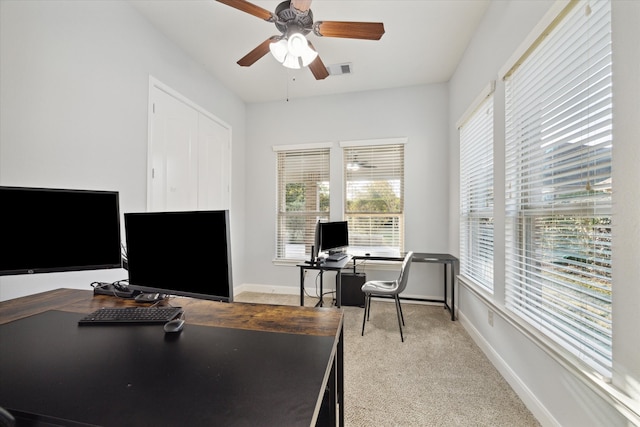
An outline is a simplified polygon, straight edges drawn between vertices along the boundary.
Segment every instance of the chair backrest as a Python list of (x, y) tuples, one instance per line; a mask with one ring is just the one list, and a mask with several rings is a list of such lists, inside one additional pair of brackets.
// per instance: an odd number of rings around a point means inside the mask
[(398, 287), (397, 292), (398, 294), (404, 291), (407, 285), (408, 281), (409, 271), (411, 266), (413, 251), (411, 251), (406, 253), (402, 265), (399, 278), (398, 279)]

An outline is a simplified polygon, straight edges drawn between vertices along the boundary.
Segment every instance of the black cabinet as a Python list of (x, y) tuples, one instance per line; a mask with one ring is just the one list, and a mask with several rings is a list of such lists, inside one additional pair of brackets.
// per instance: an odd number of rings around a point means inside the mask
[(364, 307), (364, 294), (361, 290), (362, 285), (366, 282), (366, 274), (362, 273), (341, 273), (341, 305), (346, 306), (357, 306)]

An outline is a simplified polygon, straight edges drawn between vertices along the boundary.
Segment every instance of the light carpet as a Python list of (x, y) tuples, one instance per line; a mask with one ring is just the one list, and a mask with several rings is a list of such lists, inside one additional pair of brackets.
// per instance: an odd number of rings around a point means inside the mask
[[(451, 322), (449, 313), (442, 306), (402, 303), (405, 322), (404, 332), (405, 341), (401, 343), (394, 302), (373, 300), (370, 320), (366, 323), (365, 334), (361, 337), (363, 307), (344, 307), (344, 351), (345, 423), (347, 427), (376, 426), (540, 426), (535, 418), (458, 322)], [(287, 305), (299, 305), (299, 296), (244, 292), (235, 297), (235, 301)], [(313, 305), (317, 300), (306, 297), (305, 305)]]

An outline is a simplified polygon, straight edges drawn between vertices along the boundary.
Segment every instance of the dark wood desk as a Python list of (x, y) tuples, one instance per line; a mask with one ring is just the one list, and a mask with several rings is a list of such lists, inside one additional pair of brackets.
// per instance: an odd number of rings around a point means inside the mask
[(19, 418), (42, 423), (57, 421), (69, 425), (344, 425), (343, 382), (343, 316), (341, 311), (333, 309), (216, 302), (183, 298), (172, 298), (171, 305), (184, 307), (186, 316), (185, 329), (177, 336), (165, 335), (161, 325), (127, 326), (78, 326), (77, 321), (82, 315), (103, 307), (135, 305), (133, 301), (93, 295), (91, 291), (60, 289), (0, 303), (0, 405), (16, 413)]
[[(456, 320), (455, 313), (455, 273), (458, 262), (458, 259), (452, 255), (439, 253), (428, 253), (414, 252), (411, 262), (430, 263), (438, 263), (443, 264), (444, 270), (444, 294), (443, 299), (432, 299), (404, 297), (400, 296), (401, 299), (443, 303), (444, 307), (450, 311), (452, 321)], [(405, 255), (394, 256), (370, 254), (372, 255), (352, 255), (353, 265), (353, 272), (357, 273), (357, 262), (369, 260), (388, 261), (403, 261)], [(451, 307), (447, 301), (448, 289), (449, 285), (451, 289)], [(449, 266), (450, 272), (449, 276), (447, 272)]]

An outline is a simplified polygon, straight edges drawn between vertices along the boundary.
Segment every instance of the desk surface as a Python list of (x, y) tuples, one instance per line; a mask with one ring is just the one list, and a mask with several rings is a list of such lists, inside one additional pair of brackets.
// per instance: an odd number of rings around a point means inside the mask
[(315, 270), (338, 271), (343, 269), (352, 259), (352, 255), (348, 255), (342, 259), (338, 261), (326, 261), (314, 263), (313, 264), (305, 262), (297, 265), (298, 267), (310, 270)]
[(181, 298), (172, 299), (172, 304), (185, 307), (187, 323), (183, 332), (175, 337), (166, 337), (160, 325), (130, 326), (78, 326), (77, 321), (82, 315), (102, 306), (131, 305), (130, 301), (101, 296), (93, 298), (91, 291), (63, 289), (0, 303), (0, 342), (5, 350), (0, 353), (0, 405), (11, 409), (90, 424), (115, 425), (310, 425), (318, 414), (320, 398), (328, 379), (342, 326), (342, 314), (339, 310), (237, 303), (230, 304)]
[[(430, 253), (414, 252), (411, 260), (414, 262), (450, 263), (456, 262), (459, 260), (454, 256), (449, 254), (439, 253)], [(353, 260), (366, 260), (391, 261), (402, 261), (406, 253), (402, 253), (398, 255), (372, 253), (369, 255), (359, 253), (357, 254), (352, 254)]]

